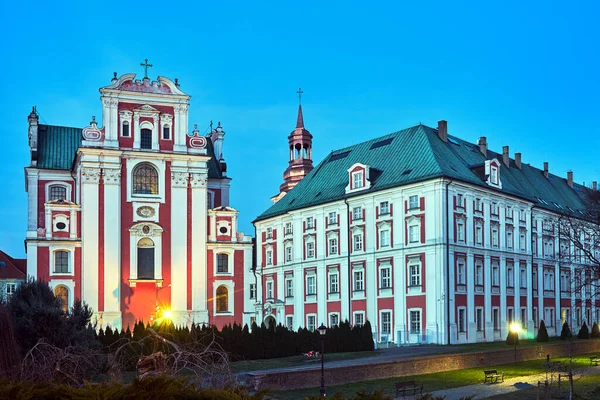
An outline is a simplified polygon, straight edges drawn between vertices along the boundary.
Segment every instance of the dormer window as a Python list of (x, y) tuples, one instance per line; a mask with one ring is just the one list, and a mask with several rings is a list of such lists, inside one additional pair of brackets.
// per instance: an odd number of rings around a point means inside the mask
[(361, 170), (360, 172), (355, 172), (352, 174), (353, 182), (353, 189), (358, 189), (363, 187), (364, 185), (364, 174)]
[(485, 174), (487, 178), (486, 183), (491, 186), (495, 187), (502, 190), (502, 185), (500, 177), (500, 162), (494, 158), (495, 159), (485, 161)]
[(348, 184), (345, 188), (345, 192), (349, 193), (370, 188), (371, 184), (369, 180), (369, 166), (361, 163), (357, 163), (348, 169)]

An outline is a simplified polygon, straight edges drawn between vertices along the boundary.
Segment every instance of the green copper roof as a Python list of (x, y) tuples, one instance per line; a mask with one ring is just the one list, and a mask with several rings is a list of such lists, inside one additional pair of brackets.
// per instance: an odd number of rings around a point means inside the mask
[[(449, 135), (448, 143), (441, 140), (436, 129), (419, 125), (332, 152), (285, 196), (259, 216), (256, 221), (262, 220), (291, 211), (377, 191), (433, 178), (444, 177), (481, 186), (489, 190), (497, 190), (487, 185), (477, 171), (483, 168), (485, 161), (495, 158), (501, 163), (500, 176), (503, 188), (500, 192), (522, 198), (534, 202), (536, 206), (556, 212), (569, 212), (569, 207), (573, 210), (584, 209), (584, 199), (589, 190), (575, 183), (573, 190), (568, 185), (566, 179), (553, 175), (546, 178), (542, 171), (525, 164), (519, 170), (511, 159), (509, 169), (502, 162), (502, 155), (488, 150), (486, 158), (479, 150), (479, 146)], [(371, 185), (369, 189), (347, 195), (344, 190), (348, 183), (348, 169), (356, 163), (361, 163), (371, 166), (370, 177)]]
[(67, 127), (47, 125), (38, 125), (38, 144), (37, 167), (41, 169), (50, 169), (71, 170), (77, 149), (80, 147), (82, 139), (82, 129), (78, 128)]

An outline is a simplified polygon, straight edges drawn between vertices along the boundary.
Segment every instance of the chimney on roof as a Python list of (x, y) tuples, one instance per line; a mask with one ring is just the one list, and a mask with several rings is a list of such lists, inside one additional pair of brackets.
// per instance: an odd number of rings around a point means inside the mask
[(547, 179), (549, 175), (548, 168), (548, 162), (544, 162), (544, 175)]
[(572, 171), (568, 171), (567, 174), (567, 182), (570, 188), (573, 189), (573, 173)]
[(597, 181), (593, 181), (592, 184), (592, 189), (593, 191), (597, 191)]
[(448, 142), (447, 123), (448, 122), (444, 120), (440, 120), (439, 122), (438, 120), (438, 135), (442, 141), (443, 140), (444, 142)]
[(509, 148), (509, 146), (503, 146), (503, 163), (507, 166), (505, 167), (510, 167)]
[(485, 136), (483, 136), (479, 138), (478, 143), (480, 151), (484, 156), (485, 157), (487, 158), (487, 140)]
[(517, 168), (521, 169), (522, 166), (521, 161), (521, 153), (519, 152), (520, 153), (515, 153), (515, 163), (517, 167)]

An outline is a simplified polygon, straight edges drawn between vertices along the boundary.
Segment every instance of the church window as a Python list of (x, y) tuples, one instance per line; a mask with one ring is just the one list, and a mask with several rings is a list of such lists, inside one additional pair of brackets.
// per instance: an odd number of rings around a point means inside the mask
[(223, 254), (217, 254), (217, 273), (228, 273), (228, 254), (227, 254), (221, 253)]
[(140, 140), (140, 148), (143, 149), (152, 149), (152, 130), (148, 129), (141, 129)]
[(164, 125), (163, 128), (163, 139), (165, 140), (169, 140), (171, 139), (170, 134), (170, 129), (169, 125)]
[(124, 137), (128, 137), (130, 136), (129, 129), (129, 123), (128, 121), (124, 121), (122, 125), (122, 136)]
[(59, 285), (54, 288), (54, 296), (60, 300), (62, 304), (62, 310), (65, 312), (69, 311), (68, 310), (69, 299), (68, 296), (68, 288), (63, 285)]
[(134, 169), (133, 174), (133, 194), (158, 194), (158, 174), (156, 170), (151, 165), (147, 164), (140, 164)]
[(50, 187), (50, 199), (48, 200), (66, 200), (67, 194), (67, 188), (64, 186), (54, 185)]
[(69, 252), (65, 251), (56, 251), (54, 254), (54, 273), (68, 273), (69, 271)]
[(217, 288), (216, 295), (216, 311), (219, 313), (228, 312), (228, 289), (223, 285), (222, 285)]
[(138, 265), (138, 279), (154, 279), (154, 257), (155, 253), (154, 243), (151, 239), (147, 238), (143, 238), (138, 242), (137, 249), (137, 253), (138, 257), (137, 261)]

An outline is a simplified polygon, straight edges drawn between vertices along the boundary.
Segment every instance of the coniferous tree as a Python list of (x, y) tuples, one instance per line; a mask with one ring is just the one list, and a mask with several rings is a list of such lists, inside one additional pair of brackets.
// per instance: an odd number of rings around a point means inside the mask
[(560, 336), (561, 340), (566, 340), (571, 338), (572, 336), (572, 335), (571, 331), (567, 322), (565, 321), (562, 326), (561, 334)]
[(578, 338), (581, 339), (588, 339), (590, 338), (589, 329), (585, 321), (584, 320), (583, 324), (578, 333)]
[(541, 342), (548, 342), (549, 339), (547, 329), (545, 325), (545, 322), (542, 320), (539, 327), (537, 336), (536, 337), (536, 341)]
[(600, 328), (596, 321), (595, 323), (594, 321), (593, 328), (592, 326), (591, 338), (600, 338)]
[(515, 345), (515, 341), (517, 345), (519, 344), (519, 340), (518, 333), (516, 332), (509, 331), (506, 340), (506, 344), (509, 345)]

